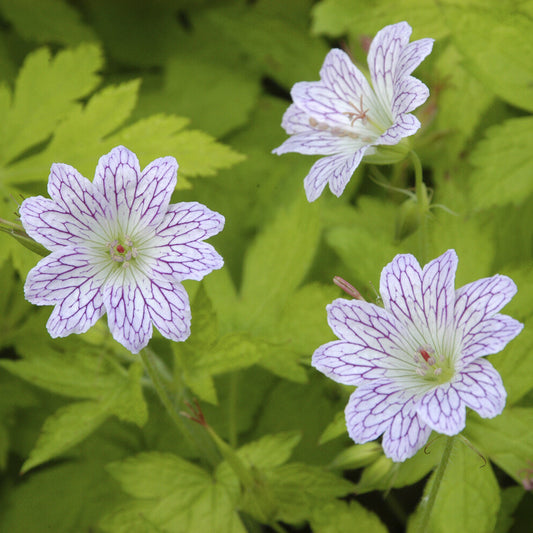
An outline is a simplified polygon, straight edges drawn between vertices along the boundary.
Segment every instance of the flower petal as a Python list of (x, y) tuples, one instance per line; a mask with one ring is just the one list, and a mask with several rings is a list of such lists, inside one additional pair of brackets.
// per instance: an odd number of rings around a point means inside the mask
[(141, 219), (143, 227), (152, 227), (159, 224), (165, 213), (176, 184), (176, 176), (178, 165), (174, 157), (165, 157), (157, 159), (150, 163), (141, 174), (138, 158), (135, 154), (123, 146), (118, 146), (100, 158), (95, 174), (94, 185), (105, 197), (109, 201), (112, 212), (118, 222), (125, 225), (122, 229), (125, 234), (132, 234)]
[(412, 30), (407, 22), (401, 22), (393, 25), (386, 26), (377, 33), (369, 48), (368, 61), (373, 86), (384, 108), (389, 109), (394, 95), (394, 86), (398, 79), (396, 75), (399, 66), (402, 53), (408, 44)]
[(100, 224), (109, 214), (106, 200), (87, 178), (84, 177), (74, 168), (67, 164), (55, 163), (51, 167), (48, 184), (48, 191), (52, 199), (58, 204), (60, 211), (71, 214), (75, 218), (94, 229), (94, 223)]
[(75, 249), (69, 253), (64, 251), (56, 251), (41, 260), (28, 274), (24, 289), (26, 299), (36, 305), (56, 305), (47, 324), (47, 329), (52, 337), (63, 337), (73, 333), (82, 333), (88, 330), (104, 313), (100, 284), (95, 277), (95, 270), (88, 258)]
[(136, 282), (124, 275), (124, 279), (117, 279), (105, 285), (103, 291), (103, 300), (108, 316), (108, 325), (114, 339), (120, 343), (133, 353), (137, 353), (147, 345), (152, 335), (152, 322), (149, 310), (142, 293), (149, 293), (149, 279), (142, 279)]
[(223, 259), (210, 244), (201, 241), (216, 234), (222, 230), (225, 220), (223, 216), (196, 202), (183, 202), (169, 206), (167, 212), (156, 233), (159, 241), (155, 264), (153, 268), (155, 272), (170, 280), (179, 281), (186, 279), (200, 280), (214, 269), (220, 269), (223, 265)]
[(403, 327), (385, 309), (373, 304), (357, 300), (348, 300), (339, 297), (327, 306), (328, 324), (336, 335), (342, 340), (350, 343), (353, 347), (353, 352), (366, 361), (374, 361), (374, 364), (383, 363), (386, 358), (388, 367), (393, 366), (398, 353), (398, 346), (403, 345), (402, 338), (405, 334)]
[(377, 145), (394, 145), (399, 143), (402, 138), (412, 135), (420, 128), (420, 122), (413, 114), (403, 114), (396, 118), (395, 123), (382, 134), (374, 143)]
[(314, 164), (309, 173), (304, 180), (304, 185), (308, 201), (311, 202), (317, 199), (329, 181), (330, 190), (337, 196), (341, 195), (354, 172), (361, 160), (367, 147), (363, 148), (351, 155), (347, 156), (343, 154), (321, 158)]
[(28, 198), (24, 200), (19, 210), (22, 223), (28, 235), (50, 250), (58, 250), (65, 246), (73, 246), (83, 243), (92, 230), (85, 216), (81, 219), (73, 216), (70, 212), (66, 212), (59, 204), (54, 201), (40, 196)]
[(434, 39), (428, 38), (424, 38), (407, 44), (403, 50), (398, 61), (395, 73), (395, 81), (399, 80), (404, 77), (410, 75), (427, 56), (431, 53), (434, 42)]
[[(310, 118), (305, 111), (299, 108), (294, 104), (291, 104), (284, 114), (282, 120), (281, 126), (285, 129), (286, 133), (290, 135), (304, 132), (313, 131), (314, 129), (310, 124)], [(272, 152), (277, 153), (277, 149)]]
[(318, 121), (333, 126), (348, 128), (351, 123), (350, 115), (354, 110), (354, 105), (359, 106), (362, 100), (364, 107), (369, 107), (370, 103), (374, 101), (372, 91), (365, 77), (352, 62), (346, 53), (338, 49), (333, 49), (327, 54), (320, 72), (321, 82), (300, 82), (295, 84), (290, 92), (295, 104), (309, 116)]
[(156, 282), (149, 280), (148, 286), (143, 287), (143, 295), (154, 325), (159, 331), (165, 337), (175, 341), (184, 341), (190, 336), (191, 313), (188, 296), (185, 290), (181, 284), (171, 283), (167, 281), (158, 281)]
[(453, 383), (449, 383), (437, 387), (427, 392), (421, 399), (417, 410), (419, 417), (434, 430), (447, 435), (454, 435), (460, 433), (465, 427), (466, 414), (465, 405), (460, 396), (455, 388)]
[[(394, 96), (392, 102), (392, 113), (395, 123), (400, 120), (401, 115), (412, 111), (424, 103), (427, 99), (429, 95), (429, 90), (427, 86), (419, 80), (413, 77), (409, 76), (399, 82), (396, 86)], [(411, 132), (407, 135), (402, 135), (404, 137), (412, 134), (419, 129), (419, 124), (413, 132), (416, 123), (412, 119), (408, 119), (408, 124), (403, 118), (402, 123), (405, 130)]]
[(390, 383), (382, 383), (372, 387), (368, 386), (360, 387), (351, 395), (345, 410), (346, 423), (349, 435), (356, 443), (361, 444), (376, 439), (386, 430), (395, 416), (402, 408), (405, 402), (404, 394), (398, 391), (396, 387)]
[(503, 411), (505, 404), (507, 395), (500, 375), (488, 360), (481, 358), (474, 361), (464, 368), (454, 386), (462, 400), (469, 407), (474, 410), (481, 416), (485, 418), (492, 418), (498, 415)]
[(361, 139), (352, 137), (347, 135), (338, 135), (326, 130), (323, 131), (315, 130), (295, 134), (288, 138), (282, 145), (275, 149), (274, 153), (280, 155), (285, 153), (294, 152), (309, 155), (332, 155), (337, 154), (350, 155), (356, 152), (366, 144)]
[(426, 443), (431, 433), (431, 428), (420, 419), (414, 408), (414, 402), (412, 399), (403, 403), (402, 407), (393, 418), (383, 435), (382, 444), (386, 456), (397, 462), (401, 462), (415, 455)]
[(483, 356), (494, 354), (499, 352), (513, 339), (523, 330), (523, 324), (512, 318), (506, 315), (497, 314), (491, 318), (483, 320), (472, 326), (463, 337), (463, 347), (461, 351), (461, 359), (463, 364), (468, 364), (473, 360)]
[(517, 321), (507, 316), (497, 314), (513, 297), (516, 293), (517, 289), (513, 281), (506, 276), (499, 275), (488, 278), (484, 278), (464, 286), (456, 291), (455, 312), (457, 329), (463, 331), (463, 359), (467, 362), (476, 357), (484, 356), (498, 352), (521, 331), (523, 325)]
[[(352, 342), (338, 341), (333, 341), (318, 348), (314, 353), (312, 359), (312, 365), (327, 376), (336, 381), (348, 385), (358, 385), (368, 380), (379, 379), (385, 377), (385, 369), (376, 365), (374, 359), (383, 357), (383, 352), (374, 352), (369, 348), (361, 348)], [(360, 353), (365, 349), (365, 356), (361, 358)]]
[(427, 264), (422, 271), (415, 257), (407, 253), (398, 255), (382, 271), (380, 282), (380, 291), (384, 306), (388, 310), (401, 322), (407, 324), (425, 325), (429, 334), (434, 341), (439, 340), (439, 332), (443, 331), (449, 324), (453, 323), (454, 282), (457, 265), (457, 256), (454, 250), (448, 250), (444, 254)]

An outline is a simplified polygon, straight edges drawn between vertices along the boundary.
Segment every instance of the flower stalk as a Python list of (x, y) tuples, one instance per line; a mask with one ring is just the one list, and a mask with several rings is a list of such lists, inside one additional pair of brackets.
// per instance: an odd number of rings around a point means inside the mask
[(440, 486), (450, 459), (455, 439), (455, 436), (446, 437), (446, 442), (442, 457), (433, 478), (428, 496), (423, 498), (421, 506), (421, 515), (418, 530), (417, 528), (418, 533), (426, 533), (431, 516), (432, 511), (439, 491)]

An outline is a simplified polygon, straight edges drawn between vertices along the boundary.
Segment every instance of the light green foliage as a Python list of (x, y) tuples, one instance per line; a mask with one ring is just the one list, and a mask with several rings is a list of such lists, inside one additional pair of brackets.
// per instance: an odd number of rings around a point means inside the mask
[(467, 6), (459, 0), (441, 0), (439, 5), (451, 31), (452, 37), (470, 69), (486, 87), (511, 104), (533, 112), (533, 106), (531, 80), (533, 76), (533, 66), (529, 59), (533, 54), (533, 44), (530, 37), (533, 30), (533, 18), (525, 10), (497, 0), (468, 2)]
[(66, 45), (74, 45), (87, 41), (96, 41), (96, 36), (91, 27), (82, 22), (80, 13), (64, 0), (41, 0), (37, 3), (31, 0), (18, 0), (14, 2), (7, 0), (1, 0), (0, 5), (0, 10), (5, 18), (10, 21), (24, 38), (41, 43), (47, 43), (51, 42)]
[(134, 499), (122, 505), (105, 517), (101, 525), (104, 531), (115, 533), (128, 532), (153, 532), (186, 533), (194, 531), (209, 531), (215, 533), (244, 533), (245, 530), (234, 508), (234, 503), (238, 493), (216, 480), (204, 470), (174, 455), (151, 452), (132, 457), (120, 463), (114, 463), (109, 466), (110, 473), (120, 484), (122, 489)]
[[(430, 522), (430, 532), (435, 533), (458, 533), (466, 531), (474, 533), (483, 533), (494, 530), (500, 502), (499, 487), (490, 464), (483, 465), (483, 459), (462, 443), (456, 440), (452, 452), (452, 456), (443, 478)], [(416, 520), (412, 520), (408, 532), (416, 532)], [(426, 486), (426, 497), (431, 486), (432, 478)]]
[(533, 173), (533, 164), (529, 156), (533, 149), (533, 117), (528, 117), (507, 120), (503, 123), (488, 130), (486, 138), (478, 144), (472, 155), (471, 160), (476, 169), (470, 177), (475, 205), (481, 208), (502, 205), (509, 203), (519, 204), (533, 192), (533, 187), (531, 177)]
[(74, 339), (66, 345), (52, 342), (36, 347), (31, 337), (24, 336), (17, 341), (17, 349), (24, 358), (18, 361), (0, 360), (0, 365), (12, 373), (45, 389), (59, 394), (86, 401), (70, 404), (60, 409), (45, 421), (41, 434), (29, 458), (22, 467), (25, 471), (62, 453), (81, 441), (97, 428), (107, 418), (114, 415), (125, 421), (132, 422), (142, 426), (147, 420), (147, 409), (142, 394), (140, 382), (142, 367), (136, 362), (126, 371), (111, 361), (109, 355), (101, 354), (81, 341)]
[(344, 533), (351, 530), (356, 526), (358, 531), (369, 533), (386, 533), (387, 529), (381, 522), (377, 516), (367, 510), (355, 501), (348, 502), (333, 502), (316, 508), (311, 524), (314, 532), (319, 533)]
[[(254, 516), (268, 514), (268, 518), (296, 524), (309, 518), (317, 505), (346, 494), (353, 490), (352, 484), (320, 468), (300, 463), (286, 463), (294, 446), (298, 443), (299, 437), (292, 432), (265, 437), (258, 441), (245, 446), (238, 451), (238, 455), (253, 472), (255, 484), (243, 493), (241, 504), (244, 511)], [(217, 476), (229, 486), (237, 487), (237, 480), (228, 463), (224, 462), (218, 467)]]
[(531, 468), (530, 460), (533, 455), (533, 410), (529, 407), (510, 407), (505, 410), (502, 415), (492, 420), (484, 420), (475, 415), (470, 417), (465, 434), (482, 453), (493, 461), (510, 476), (520, 483), (526, 475), (525, 469)]
[(436, 3), (423, 0), (365, 0), (357, 3), (350, 0), (322, 0), (313, 8), (313, 32), (338, 37), (345, 33), (356, 35), (361, 33), (371, 36), (388, 24), (393, 24), (406, 19), (414, 29), (415, 38), (430, 36), (439, 39), (445, 37), (448, 32), (439, 14)]
[[(24, 277), (40, 258), (3, 231), (0, 239), (0, 532), (19, 533), (106, 531), (112, 533), (255, 533), (279, 529), (325, 533), (363, 532), (414, 531), (413, 509), (422, 492), (427, 495), (445, 440), (433, 433), (426, 446), (410, 459), (398, 464), (385, 456), (379, 440), (356, 446), (347, 434), (343, 410), (354, 387), (333, 382), (310, 366), (313, 351), (336, 337), (326, 321), (326, 305), (338, 297), (351, 298), (331, 282), (336, 274), (353, 284), (368, 302), (379, 304), (380, 270), (399, 253), (412, 253), (423, 264), (452, 247), (460, 258), (455, 287), (498, 273), (508, 275), (518, 284), (518, 295), (501, 311), (525, 323), (524, 331), (501, 352), (489, 358), (502, 377), (508, 396), (503, 414), (484, 420), (468, 409), (465, 435), (487, 462), (458, 439), (432, 514), (430, 532), (528, 532), (530, 495), (522, 490), (533, 478), (533, 281), (531, 267), (533, 258), (532, 61), (533, 8), (531, 1), (462, 0), (157, 0), (141, 2), (126, 0), (0, 0), (0, 217), (14, 222), (23, 197), (44, 194), (51, 163), (69, 163), (91, 180), (99, 157), (120, 143), (137, 153), (142, 168), (156, 158), (172, 154), (179, 162), (178, 185), (171, 201), (198, 201), (226, 216), (225, 230), (209, 241), (224, 258), (224, 266), (201, 281), (185, 281), (192, 308), (192, 335), (183, 343), (172, 343), (156, 332), (150, 345), (173, 409), (192, 416), (195, 409), (242, 460), (249, 476), (237, 476), (203, 426), (182, 416), (183, 425), (172, 423), (140, 361), (111, 338), (105, 317), (85, 334), (52, 340), (44, 327), (52, 309), (34, 307), (24, 300)], [(402, 207), (415, 182), (410, 158), (393, 166), (360, 165), (340, 199), (327, 191), (312, 205), (306, 201), (302, 182), (316, 158), (305, 155), (270, 153), (288, 137), (280, 126), (294, 82), (319, 80), (323, 60), (330, 47), (344, 48), (364, 70), (369, 41), (383, 26), (404, 20), (413, 27), (413, 39), (435, 38), (433, 52), (413, 73), (431, 90), (427, 103), (414, 111), (423, 126), (409, 141), (420, 158), (431, 204), (427, 221), (415, 220), (408, 231), (399, 231)]]

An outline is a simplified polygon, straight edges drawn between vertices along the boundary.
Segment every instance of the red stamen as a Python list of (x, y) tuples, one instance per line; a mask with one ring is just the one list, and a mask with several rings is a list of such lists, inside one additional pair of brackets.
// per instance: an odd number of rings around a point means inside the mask
[(420, 348), (419, 351), (419, 352), (422, 356), (427, 363), (430, 357), (430, 354), (424, 349)]
[(116, 247), (116, 251), (121, 254), (125, 252), (125, 247), (120, 244), (119, 243)]

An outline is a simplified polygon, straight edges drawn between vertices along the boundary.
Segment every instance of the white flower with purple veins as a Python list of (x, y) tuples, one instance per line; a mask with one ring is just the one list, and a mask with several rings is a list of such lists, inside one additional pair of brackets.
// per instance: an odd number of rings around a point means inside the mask
[(380, 291), (384, 307), (358, 300), (337, 299), (327, 307), (328, 323), (339, 340), (320, 346), (313, 355), (312, 365), (337, 382), (357, 386), (345, 410), (348, 432), (355, 443), (364, 443), (382, 436), (382, 444), (386, 455), (396, 461), (402, 461), (414, 455), (427, 441), (432, 430), (448, 435), (459, 434), (465, 427), (466, 406), (485, 418), (491, 418), (501, 413), (505, 405), (506, 393), (499, 374), (484, 356), (497, 353), (522, 330), (523, 325), (509, 316), (498, 314), (499, 310), (510, 301), (516, 292), (516, 286), (510, 278), (500, 275), (475, 281), (455, 291), (454, 286), (457, 258), (455, 250), (450, 250), (421, 268), (413, 255), (398, 255), (381, 272)]
[(425, 102), (429, 94), (428, 88), (410, 74), (432, 50), (433, 39), (423, 39), (409, 43), (411, 28), (405, 21), (385, 27), (378, 32), (371, 44), (368, 55), (368, 63), (372, 86), (343, 50), (334, 49), (329, 52), (320, 71), (321, 80), (317, 82), (300, 82), (295, 84), (291, 91), (293, 102), (284, 115), (281, 125), (291, 137), (272, 152), (279, 155), (289, 152), (328, 156), (317, 160), (304, 181), (308, 201), (313, 201), (320, 196), (327, 182), (334, 195), (340, 196), (363, 157), (370, 162), (391, 163), (403, 159), (407, 150), (405, 146), (395, 147), (402, 139), (415, 133), (420, 128), (420, 122), (410, 112)]
[(190, 334), (191, 312), (187, 293), (180, 282), (186, 279), (200, 280), (208, 273), (223, 266), (223, 260), (213, 247), (202, 240), (221, 232), (225, 217), (196, 202), (169, 203), (176, 185), (178, 164), (173, 157), (163, 157), (152, 162), (141, 172), (136, 155), (124, 147), (119, 146), (100, 158), (92, 184), (70, 165), (52, 164), (48, 187), (51, 200), (40, 196), (26, 199), (20, 209), (21, 220), (28, 234), (52, 252), (38, 263), (29, 273), (25, 285), (25, 296), (32, 304), (56, 306), (46, 324), (51, 337), (63, 337), (73, 333), (84, 333), (106, 312), (112, 336), (134, 354), (140, 351), (151, 338), (153, 324), (167, 339), (184, 341)]

